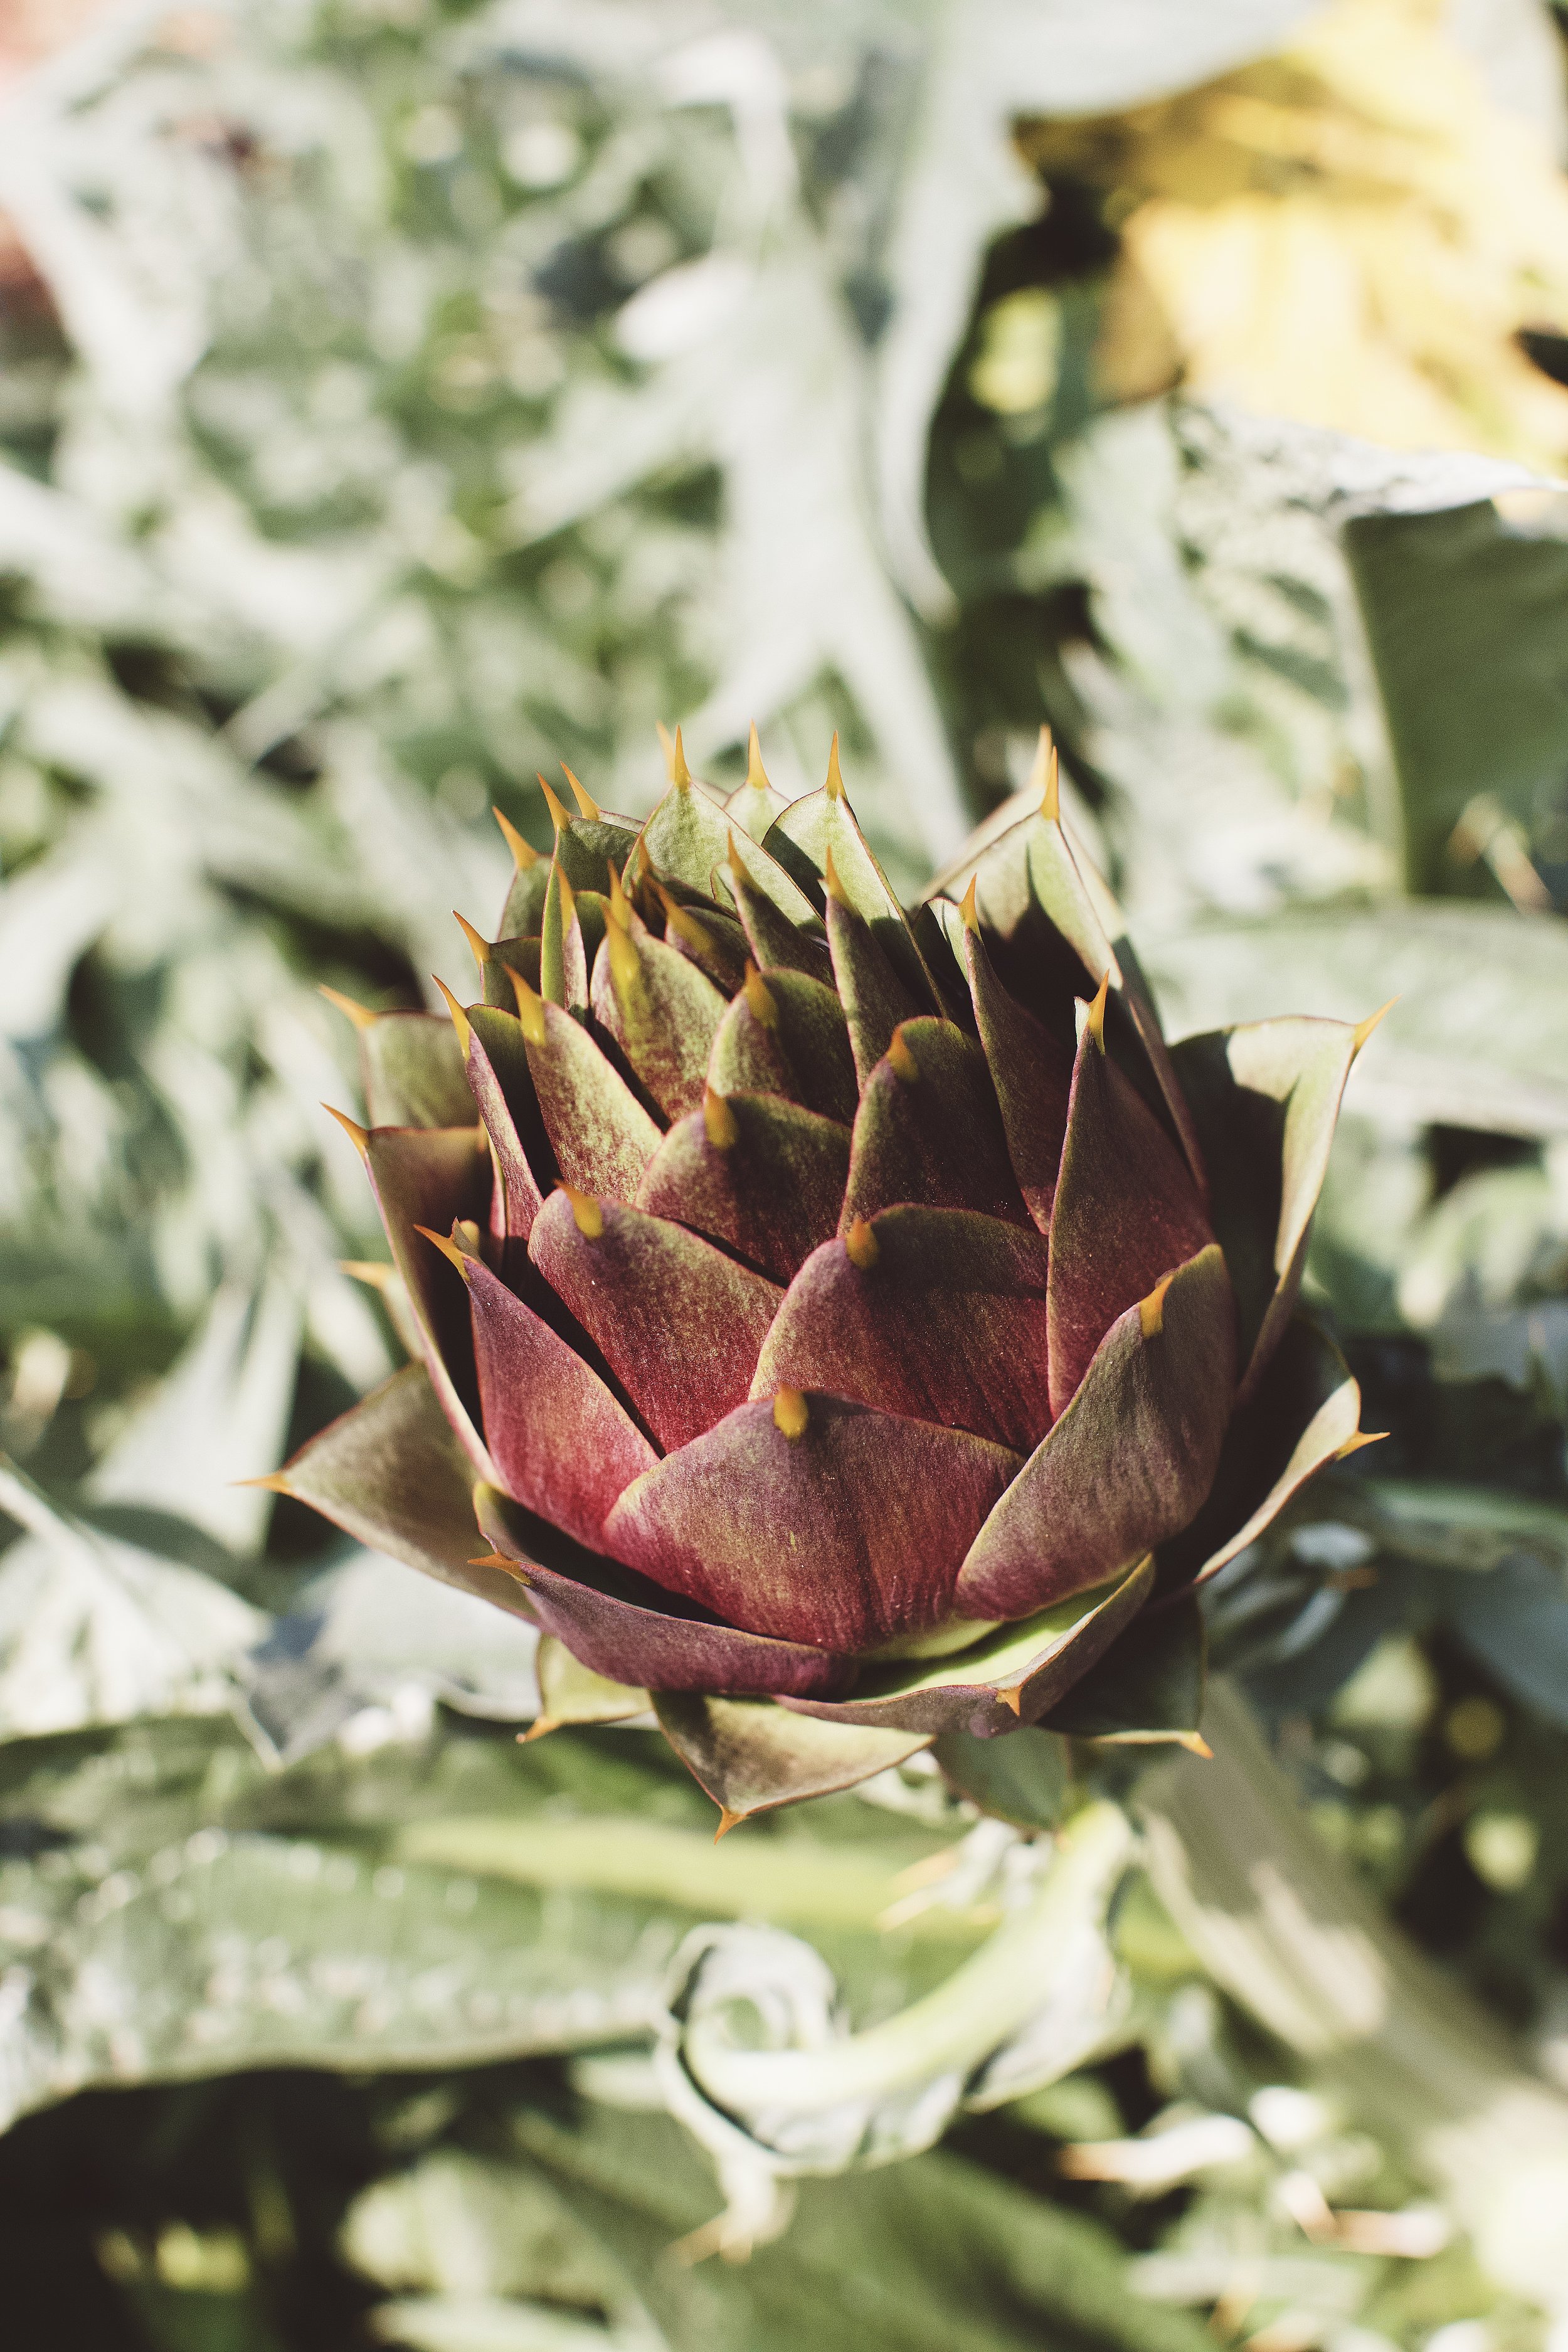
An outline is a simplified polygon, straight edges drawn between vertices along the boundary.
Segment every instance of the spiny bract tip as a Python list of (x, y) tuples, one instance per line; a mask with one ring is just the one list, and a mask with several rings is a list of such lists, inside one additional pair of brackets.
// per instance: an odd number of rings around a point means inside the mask
[(491, 945), (465, 917), (454, 910), (454, 919), (465, 935), (481, 974), (491, 958)]
[(446, 1002), (462, 1055), (466, 1061), (468, 1053), (471, 1029), (466, 1012), (453, 992), (438, 975), (431, 975)]
[(562, 770), (577, 803), (580, 814), (586, 821), (599, 821), (600, 809), (571, 768), (563, 761)]
[(492, 804), (492, 813), (507, 844), (519, 871), (527, 871), (540, 862), (540, 853), (531, 846), (517, 828), (499, 807)]
[(536, 777), (545, 799), (552, 824), (557, 834), (571, 822), (570, 814), (542, 773), (536, 771)]
[(333, 1118), (353, 1143), (363, 1158), (367, 1157), (371, 1132), (331, 1105), (323, 1103), (321, 1107)]
[(456, 1241), (441, 1234), (435, 1229), (416, 1223), (415, 1230), (434, 1245), (454, 1266), (467, 1282), (469, 1262), (467, 1255)]
[(318, 992), (349, 1018), (357, 1028), (364, 1029), (373, 1025), (379, 1016), (375, 1012), (362, 1005), (347, 995), (325, 984), (321, 984)]
[(773, 1418), (777, 1428), (790, 1443), (797, 1442), (805, 1433), (808, 1423), (809, 1414), (806, 1398), (799, 1390), (781, 1385), (775, 1391), (773, 1402)]

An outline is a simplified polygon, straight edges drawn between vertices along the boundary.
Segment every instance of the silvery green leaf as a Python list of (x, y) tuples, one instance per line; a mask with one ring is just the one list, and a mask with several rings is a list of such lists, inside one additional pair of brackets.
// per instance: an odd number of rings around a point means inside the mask
[(228, 1705), (235, 1664), (263, 1630), (262, 1615), (206, 1574), (103, 1534), (59, 1509), (20, 1471), (0, 1460), (0, 1510), (27, 1531), (0, 1556), (0, 1738), (123, 1721), (141, 1714), (210, 1713)]
[[(529, 1721), (539, 1710), (534, 1659), (538, 1633), (523, 1620), (496, 1611), (480, 1600), (374, 1552), (358, 1550), (303, 1590), (247, 1660), (243, 1672), (246, 1714), (270, 1754), (289, 1762), (338, 1734), (344, 1725), (369, 1708), (390, 1710), (389, 1729), (416, 1694), (436, 1698), (467, 1715), (506, 1722)], [(366, 1738), (375, 1727), (366, 1719), (358, 1735)]]
[(5, 1921), (22, 1933), (5, 1979), (11, 2011), (2, 2107), (7, 2120), (88, 2084), (186, 2079), (240, 2066), (311, 2064), (348, 2069), (448, 2065), (622, 2040), (645, 2029), (667, 1943), (649, 1939), (646, 1909), (592, 1894), (539, 1894), (429, 1868), (390, 1864), (306, 1836), (232, 1835), (208, 1826), (177, 1836), (138, 1864), (114, 1868), (98, 1885), (47, 1881), (44, 1892), (66, 1885), (67, 1901), (40, 1903), (37, 1872), (16, 1864), (0, 1868)]
[(184, 1519), (239, 1555), (259, 1549), (272, 1505), (268, 1494), (243, 1482), (268, 1475), (282, 1454), (295, 1385), (300, 1333), (300, 1307), (295, 1284), (280, 1272), (254, 1292), (233, 1283), (218, 1293), (201, 1328), (150, 1399), (97, 1463), (85, 1492), (92, 1503), (128, 1506)]
[(1531, 1136), (1568, 1131), (1568, 930), (1556, 919), (1481, 905), (1403, 902), (1367, 908), (1297, 908), (1260, 921), (1209, 921), (1150, 938), (1140, 950), (1173, 1034), (1289, 1011), (1362, 1022), (1391, 998), (1399, 999), (1362, 1056), (1348, 1089), (1349, 1106), (1408, 1119)]

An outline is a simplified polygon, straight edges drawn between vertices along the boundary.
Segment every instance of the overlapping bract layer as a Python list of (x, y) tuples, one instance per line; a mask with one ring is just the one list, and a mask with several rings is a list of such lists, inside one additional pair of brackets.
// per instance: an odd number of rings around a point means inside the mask
[[(357, 1533), (538, 1619), (547, 1708), (559, 1720), (657, 1709), (673, 1743), (732, 1813), (858, 1780), (946, 1731), (1004, 1731), (1073, 1706), (1104, 1735), (1179, 1735), (1188, 1723), (1199, 1663), (1184, 1590), (1253, 1538), (1313, 1468), (1355, 1442), (1359, 1398), (1341, 1362), (1293, 1309), (1309, 1222), (1357, 1033), (1332, 1022), (1269, 1022), (1167, 1048), (1108, 891), (1063, 826), (1045, 765), (1037, 803), (908, 918), (860, 835), (833, 761), (824, 790), (785, 805), (759, 768), (727, 807), (690, 780), (678, 753), (670, 791), (641, 828), (600, 814), (575, 781), (548, 862), (514, 839), (519, 868), (495, 942), (475, 935), (484, 1000), (451, 1015), (388, 1014), (363, 1029), (372, 1129), (359, 1133), (423, 1361), (306, 1447), (279, 1482)], [(475, 1514), (491, 1551), (473, 1563)]]

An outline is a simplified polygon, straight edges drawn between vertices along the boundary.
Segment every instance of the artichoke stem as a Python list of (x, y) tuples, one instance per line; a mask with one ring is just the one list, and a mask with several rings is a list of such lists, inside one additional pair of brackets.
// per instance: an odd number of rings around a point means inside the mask
[(805, 2116), (855, 2101), (877, 2101), (949, 2073), (972, 2071), (1048, 2004), (1060, 1972), (1077, 1964), (1079, 1931), (1087, 1916), (1101, 1917), (1132, 1854), (1132, 1828), (1119, 1806), (1099, 1800), (1081, 1810), (1063, 1831), (1041, 1883), (1030, 1900), (937, 1989), (888, 2021), (817, 2050), (739, 2048), (730, 2038), (723, 2012), (694, 2019), (687, 2029), (682, 2053), (688, 2069), (709, 2100), (733, 2115)]
[(1314, 2079), (1432, 2179), (1471, 2235), (1478, 2257), (1500, 2286), (1561, 2311), (1568, 2307), (1568, 2101), (1528, 2074), (1502, 2032), (1397, 1930), (1314, 1830), (1240, 1694), (1221, 1683), (1212, 1685), (1204, 1717), (1213, 1761), (1181, 1757), (1156, 1769), (1139, 1789), (1150, 1871), (1161, 1900), (1214, 1978), (1244, 2009), (1309, 2063)]

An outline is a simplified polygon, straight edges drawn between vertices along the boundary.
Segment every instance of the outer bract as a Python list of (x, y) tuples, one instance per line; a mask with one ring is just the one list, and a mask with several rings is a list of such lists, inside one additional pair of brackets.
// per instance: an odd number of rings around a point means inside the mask
[(538, 1621), (546, 1721), (609, 1720), (656, 1709), (668, 1738), (731, 1817), (857, 1782), (947, 1735), (990, 1736), (1044, 1722), (1113, 1739), (1193, 1737), (1201, 1686), (1201, 1627), (1189, 1591), (1252, 1540), (1315, 1468), (1358, 1443), (1359, 1393), (1334, 1350), (1294, 1309), (1307, 1236), (1346, 1073), (1364, 1034), (1329, 1021), (1275, 1020), (1166, 1045), (1110, 893), (1064, 825), (1045, 754), (1032, 813), (976, 850), (909, 917), (860, 835), (834, 759), (824, 789), (786, 805), (760, 770), (726, 806), (689, 778), (677, 741), (670, 791), (642, 827), (599, 813), (575, 781), (548, 862), (514, 839), (519, 869), (494, 942), (478, 937), (483, 1002), (361, 1021), (372, 1128), (356, 1129), (389, 1236), (394, 1295), (419, 1360), (307, 1445), (276, 1481), (362, 1538)]

